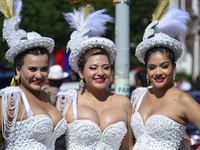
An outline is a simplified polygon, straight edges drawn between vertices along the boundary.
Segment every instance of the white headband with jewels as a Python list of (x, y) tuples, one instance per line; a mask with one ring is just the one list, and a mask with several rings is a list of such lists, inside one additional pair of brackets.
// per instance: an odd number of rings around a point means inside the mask
[(135, 54), (138, 59), (141, 63), (145, 64), (144, 57), (145, 57), (145, 53), (150, 49), (156, 47), (166, 47), (173, 51), (175, 56), (176, 61), (181, 57), (183, 48), (182, 49), (182, 45), (180, 41), (184, 41), (186, 35), (187, 27), (186, 25), (190, 18), (188, 13), (177, 8), (169, 8), (169, 4), (170, 5), (168, 0), (162, 0), (158, 1), (160, 2), (155, 12), (152, 14), (153, 22), (150, 24), (148, 26), (145, 30), (144, 36), (143, 37), (143, 41), (136, 47), (136, 51)]
[(14, 63), (14, 58), (20, 53), (28, 49), (34, 48), (37, 47), (41, 47), (46, 48), (49, 52), (50, 53), (53, 51), (54, 47), (54, 40), (50, 38), (46, 37), (43, 37), (39, 34), (35, 32), (32, 32), (26, 33), (26, 31), (19, 29), (18, 24), (20, 23), (21, 19), (20, 14), (22, 7), (22, 1), (20, 0), (13, 0), (13, 4), (12, 2), (8, 2), (8, 0), (3, 0), (1, 1), (0, 2), (0, 11), (4, 14), (5, 18), (3, 26), (3, 37), (6, 41), (10, 49), (7, 51), (5, 56), (8, 61), (12, 63)]
[(73, 32), (70, 37), (70, 41), (67, 44), (67, 53), (69, 49), (71, 52), (69, 58), (69, 63), (71, 67), (74, 71), (78, 72), (78, 68), (77, 64), (80, 56), (88, 50), (92, 49), (93, 48), (101, 48), (105, 50), (108, 54), (110, 58), (111, 63), (113, 63), (117, 54), (117, 49), (114, 43), (110, 40), (106, 38), (100, 37), (100, 35), (105, 34), (105, 30), (106, 30), (105, 24), (108, 22), (113, 22), (113, 18), (106, 14), (102, 14), (107, 10), (105, 9), (100, 10), (96, 11), (93, 11), (93, 7), (91, 5), (87, 5), (83, 7), (82, 7), (78, 10), (74, 10), (74, 12), (66, 13), (64, 14), (65, 20), (67, 20), (71, 28), (77, 30)]

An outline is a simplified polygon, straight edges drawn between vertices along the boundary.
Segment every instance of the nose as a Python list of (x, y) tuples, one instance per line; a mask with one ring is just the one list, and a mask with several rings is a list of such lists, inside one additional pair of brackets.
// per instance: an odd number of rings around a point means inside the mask
[(97, 72), (98, 75), (103, 75), (103, 71), (102, 68), (99, 68)]
[(156, 70), (155, 75), (158, 76), (162, 76), (162, 69), (158, 67)]
[(39, 70), (38, 70), (35, 75), (35, 77), (39, 79), (42, 78), (42, 72)]

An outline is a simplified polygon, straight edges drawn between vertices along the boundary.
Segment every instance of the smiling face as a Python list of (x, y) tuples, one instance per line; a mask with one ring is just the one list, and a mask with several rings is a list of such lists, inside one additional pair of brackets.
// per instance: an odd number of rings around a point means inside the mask
[(157, 52), (152, 53), (149, 57), (147, 61), (146, 67), (148, 76), (151, 83), (154, 88), (164, 88), (170, 86), (172, 86), (173, 77), (173, 73), (174, 73), (176, 69), (175, 65), (173, 65), (171, 60), (166, 52), (167, 51), (161, 52), (157, 51)]
[(30, 90), (31, 91), (40, 91), (42, 86), (43, 86), (47, 79), (48, 73), (48, 58), (47, 54), (41, 55), (36, 56), (31, 54), (28, 54), (24, 59), (24, 63), (21, 69), (16, 69), (16, 72), (20, 74), (20, 86), (24, 87), (25, 88)]
[(89, 89), (105, 89), (108, 87), (109, 81), (111, 77), (111, 68), (107, 55), (99, 54), (97, 55), (95, 55), (88, 57), (88, 59), (85, 65), (83, 70), (81, 71), (80, 69), (79, 74), (80, 78), (84, 79), (85, 80), (86, 88)]

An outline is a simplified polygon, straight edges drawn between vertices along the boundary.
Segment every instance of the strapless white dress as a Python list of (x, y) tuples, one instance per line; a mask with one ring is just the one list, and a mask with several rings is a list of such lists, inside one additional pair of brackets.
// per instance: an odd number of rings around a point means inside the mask
[(137, 88), (132, 94), (132, 98), (131, 100), (132, 104), (135, 109), (135, 111), (131, 118), (131, 125), (136, 141), (135, 146), (134, 144), (133, 150), (178, 150), (180, 147), (182, 138), (186, 128), (185, 126), (178, 123), (166, 116), (158, 114), (150, 116), (146, 121), (147, 122), (143, 122), (142, 117), (138, 111), (137, 111), (139, 107), (144, 96), (148, 89), (146, 88)]
[[(2, 96), (2, 112), (4, 116), (7, 116), (9, 105), (12, 102), (13, 106), (15, 109), (13, 121), (11, 122), (8, 121), (8, 118), (4, 118), (4, 125), (3, 131), (4, 137), (6, 141), (6, 150), (54, 150), (55, 148), (55, 142), (57, 138), (64, 134), (66, 129), (67, 129), (67, 123), (65, 119), (64, 118), (59, 121), (59, 122), (54, 129), (53, 124), (53, 123), (50, 117), (46, 115), (39, 115), (33, 116), (33, 114), (30, 107), (25, 95), (22, 90), (18, 87), (9, 87), (5, 88), (0, 91), (0, 96)], [(16, 118), (20, 104), (20, 98), (22, 98), (28, 118), (29, 119), (18, 121), (16, 121)], [(14, 97), (12, 101), (12, 96)]]
[(67, 107), (65, 107), (63, 115), (65, 116), (65, 114), (70, 104), (74, 105), (73, 106), (73, 112), (74, 122), (68, 124), (68, 128), (66, 132), (66, 150), (119, 150), (122, 141), (124, 137), (127, 132), (126, 124), (125, 121), (121, 121), (110, 125), (102, 132), (100, 127), (99, 126), (99, 125), (92, 121), (88, 120), (82, 120), (78, 119), (77, 104), (77, 91), (73, 90), (67, 90), (69, 91), (64, 91), (59, 93), (58, 95), (58, 99), (60, 99), (60, 104), (63, 99), (64, 96), (67, 104)]

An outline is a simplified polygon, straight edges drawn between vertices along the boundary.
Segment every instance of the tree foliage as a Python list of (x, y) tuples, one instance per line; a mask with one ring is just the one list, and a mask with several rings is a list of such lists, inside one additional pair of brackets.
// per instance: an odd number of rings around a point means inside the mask
[(131, 69), (133, 69), (137, 67), (143, 67), (143, 65), (141, 65), (135, 56), (135, 49), (138, 44), (142, 41), (143, 34), (145, 29), (151, 21), (151, 15), (155, 8), (157, 4), (156, 2), (158, 1), (154, 0), (150, 1), (145, 0), (141, 0), (139, 1), (135, 1), (131, 3), (130, 10), (130, 44), (131, 42), (133, 46), (130, 47), (130, 63)]
[[(62, 49), (65, 50), (66, 44), (68, 41), (72, 32), (72, 31), (69, 27), (68, 23), (64, 19), (62, 14), (73, 10), (73, 8), (77, 8), (84, 3), (78, 2), (80, 3), (71, 4), (66, 0), (23, 0), (23, 6), (21, 14), (22, 20), (20, 24), (20, 28), (25, 30), (27, 32), (35, 31), (44, 36), (50, 37), (54, 39), (56, 44), (54, 52), (58, 49)], [(152, 12), (155, 7), (155, 1), (139, 0), (141, 1), (133, 1), (131, 0), (130, 5), (130, 42), (132, 46), (130, 49), (130, 61), (131, 69), (140, 66), (140, 65), (136, 58), (134, 54), (136, 45), (142, 40), (142, 36), (145, 28), (148, 24), (150, 20), (150, 16)], [(96, 2), (90, 1), (94, 6), (95, 10), (106, 8), (108, 9), (107, 13), (115, 17), (115, 6), (112, 2), (106, 1), (102, 1)], [(5, 63), (7, 62), (4, 57), (5, 54), (8, 49), (6, 42), (2, 39), (0, 42), (0, 59)], [(108, 28), (107, 32), (106, 37), (114, 41), (115, 32), (115, 28), (114, 24), (108, 24)], [(0, 26), (2, 30), (3, 23), (4, 17), (1, 13), (0, 20)], [(2, 31), (0, 29), (0, 33), (2, 36)], [(55, 53), (52, 54), (52, 58), (53, 57)]]

